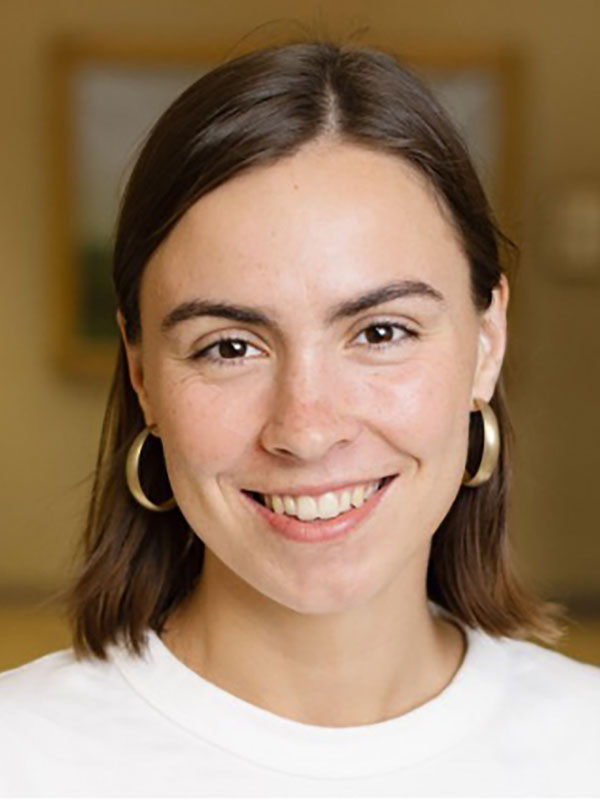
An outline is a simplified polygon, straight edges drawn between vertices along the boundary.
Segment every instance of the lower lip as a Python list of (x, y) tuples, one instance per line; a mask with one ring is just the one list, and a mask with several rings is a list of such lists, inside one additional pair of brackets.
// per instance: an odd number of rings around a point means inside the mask
[(286, 538), (298, 542), (314, 543), (339, 539), (350, 533), (364, 520), (372, 513), (394, 481), (396, 476), (369, 498), (361, 507), (350, 510), (333, 519), (327, 520), (302, 521), (294, 517), (275, 513), (244, 492), (242, 494), (255, 512), (259, 514), (269, 525), (276, 532)]

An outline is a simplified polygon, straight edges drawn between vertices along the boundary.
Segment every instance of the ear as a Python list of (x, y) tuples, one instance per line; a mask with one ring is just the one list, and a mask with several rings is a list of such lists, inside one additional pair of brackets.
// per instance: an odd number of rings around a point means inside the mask
[(126, 335), (126, 326), (125, 319), (120, 310), (117, 310), (117, 322), (121, 335), (126, 354), (130, 379), (132, 386), (136, 393), (145, 419), (146, 425), (150, 427), (155, 425), (155, 420), (151, 409), (151, 405), (145, 387), (142, 360), (141, 346), (140, 342), (133, 344), (129, 342)]
[(489, 402), (494, 392), (502, 364), (506, 348), (507, 334), (507, 309), (509, 297), (509, 290), (507, 278), (502, 274), (499, 284), (493, 291), (491, 304), (480, 316), (480, 321), (478, 353), (472, 393), (473, 398), (479, 398)]

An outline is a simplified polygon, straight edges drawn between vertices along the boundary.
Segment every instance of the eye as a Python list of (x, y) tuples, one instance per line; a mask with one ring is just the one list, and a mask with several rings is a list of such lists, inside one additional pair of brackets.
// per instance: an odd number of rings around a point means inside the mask
[[(254, 348), (247, 340), (240, 338), (222, 337), (215, 342), (203, 349), (193, 354), (190, 360), (194, 361), (205, 360), (216, 364), (219, 366), (241, 366), (245, 359), (247, 348)], [(259, 349), (254, 347), (255, 351)]]
[[(372, 323), (361, 331), (357, 336), (367, 335), (367, 339), (374, 339), (374, 341), (368, 341), (366, 347), (369, 349), (384, 349), (402, 344), (408, 339), (415, 339), (419, 338), (419, 334), (414, 330), (406, 325), (386, 320), (380, 320)], [(397, 338), (393, 338), (395, 330), (400, 334)]]

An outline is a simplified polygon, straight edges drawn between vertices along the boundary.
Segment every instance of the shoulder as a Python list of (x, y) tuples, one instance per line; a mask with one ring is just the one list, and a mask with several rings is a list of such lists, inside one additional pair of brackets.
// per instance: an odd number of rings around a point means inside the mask
[(579, 661), (550, 648), (525, 640), (504, 638), (500, 640), (508, 656), (515, 673), (524, 676), (534, 672), (540, 677), (539, 671), (543, 666), (543, 674), (544, 680), (552, 683), (557, 682), (577, 680), (579, 685), (593, 691), (600, 691), (600, 667)]
[(49, 684), (60, 684), (79, 671), (78, 663), (71, 650), (62, 650), (44, 656), (16, 668), (0, 673), (0, 704), (4, 707), (8, 703), (21, 697), (26, 697), (46, 691)]
[(450, 618), (453, 623), (462, 629), (467, 641), (467, 649), (463, 672), (467, 680), (486, 687), (486, 691), (493, 691), (503, 704), (511, 709), (521, 703), (523, 712), (530, 710), (539, 710), (539, 706), (564, 710), (571, 708), (578, 714), (596, 713), (600, 731), (600, 667), (571, 658), (548, 646), (544, 646), (529, 640), (491, 634), (478, 627), (472, 627), (461, 622), (442, 607), (432, 604), (434, 610)]
[(14, 669), (0, 673), (0, 728), (34, 718), (51, 720), (71, 717), (82, 717), (88, 711), (117, 698), (127, 690), (124, 680), (111, 662), (97, 659), (77, 659), (72, 649), (66, 649), (49, 654)]
[(13, 669), (0, 673), (0, 698), (4, 698), (12, 693), (29, 692), (43, 689), (50, 682), (56, 689), (60, 686), (85, 677), (89, 680), (96, 674), (106, 668), (107, 662), (103, 662), (98, 659), (77, 659), (72, 649), (65, 649), (48, 654)]
[(558, 718), (583, 724), (589, 722), (593, 729), (600, 733), (600, 667), (578, 661), (556, 651), (529, 641), (503, 638), (498, 641), (506, 656), (509, 704), (516, 706), (520, 704), (525, 715), (530, 708), (542, 712), (541, 718)]
[[(130, 686), (110, 653), (107, 661), (94, 658), (77, 659), (72, 649), (52, 653), (15, 669), (0, 674), (0, 796), (45, 795), (49, 785), (53, 794), (69, 796), (85, 794), (85, 786), (96, 786), (95, 794), (111, 793), (116, 773), (126, 782), (129, 758), (145, 759), (161, 719)], [(159, 726), (161, 742), (165, 740), (165, 730)]]

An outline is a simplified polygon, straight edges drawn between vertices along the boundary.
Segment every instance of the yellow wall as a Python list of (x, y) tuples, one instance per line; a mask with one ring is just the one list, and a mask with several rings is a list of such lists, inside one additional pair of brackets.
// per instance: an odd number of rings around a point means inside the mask
[(521, 130), (522, 165), (519, 201), (510, 212), (524, 252), (512, 322), (514, 354), (509, 378), (519, 444), (513, 534), (531, 573), (548, 593), (584, 596), (597, 591), (600, 544), (596, 511), (600, 425), (596, 399), (600, 396), (600, 279), (587, 286), (569, 286), (551, 279), (546, 265), (548, 224), (543, 213), (545, 199), (565, 180), (593, 174), (600, 181), (600, 2), (589, 0), (348, 0), (341, 2), (280, 2), (237, 0), (221, 3), (190, 0), (4, 0), (0, 6), (0, 90), (2, 121), (0, 156), (0, 298), (0, 336), (2, 451), (0, 486), (0, 594), (34, 591), (42, 594), (60, 585), (65, 576), (71, 544), (81, 525), (88, 483), (84, 482), (93, 467), (107, 385), (62, 377), (49, 359), (48, 295), (51, 287), (48, 119), (48, 48), (58, 36), (213, 41), (231, 46), (258, 24), (284, 17), (311, 23), (325, 21), (332, 32), (343, 33), (370, 24), (370, 40), (397, 44), (397, 50), (512, 47), (523, 55), (524, 109)]

